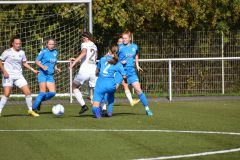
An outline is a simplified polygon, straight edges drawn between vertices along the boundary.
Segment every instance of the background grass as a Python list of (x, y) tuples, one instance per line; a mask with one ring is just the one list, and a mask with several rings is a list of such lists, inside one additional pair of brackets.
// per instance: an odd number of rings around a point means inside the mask
[[(0, 132), (0, 159), (8, 160), (16, 159), (23, 160), (32, 159), (36, 160), (45, 159), (66, 159), (70, 160), (81, 159), (130, 159), (177, 155), (229, 149), (240, 147), (240, 136), (228, 135), (202, 134), (176, 133), (138, 132), (56, 132)], [(152, 118), (146, 116), (144, 109), (141, 104), (131, 107), (126, 104), (116, 104), (112, 118), (103, 118), (100, 120), (93, 118), (90, 111), (79, 117), (78, 113), (80, 108), (78, 105), (65, 105), (66, 114), (62, 117), (56, 117), (51, 114), (51, 106), (46, 106), (42, 109), (40, 117), (36, 118), (26, 116), (27, 110), (25, 106), (6, 106), (3, 111), (3, 115), (0, 119), (0, 130), (11, 129), (101, 129), (141, 129), (182, 130), (240, 132), (240, 101), (203, 101), (199, 102), (163, 102), (165, 103), (153, 102), (149, 104), (154, 114)], [(239, 160), (240, 152), (231, 153), (191, 158), (186, 159), (201, 159), (205, 160), (210, 159), (216, 160), (223, 159)]]

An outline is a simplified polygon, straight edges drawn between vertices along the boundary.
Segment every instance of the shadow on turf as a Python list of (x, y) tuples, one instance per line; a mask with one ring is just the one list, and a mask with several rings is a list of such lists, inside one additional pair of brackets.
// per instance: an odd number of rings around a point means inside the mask
[(13, 114), (9, 115), (2, 115), (2, 117), (27, 117), (29, 115), (23, 114)]

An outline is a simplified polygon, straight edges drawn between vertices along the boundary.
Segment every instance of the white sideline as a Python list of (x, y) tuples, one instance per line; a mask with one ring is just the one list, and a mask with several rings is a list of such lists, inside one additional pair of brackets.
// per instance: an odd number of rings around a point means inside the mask
[(148, 158), (134, 159), (137, 160), (160, 160), (173, 159), (186, 158), (193, 157), (204, 156), (211, 155), (222, 154), (226, 153), (239, 152), (240, 150), (240, 148), (234, 148), (236, 149), (223, 150), (217, 151), (207, 152), (199, 153), (189, 154), (183, 155), (169, 156), (165, 156), (153, 158)]
[[(209, 134), (228, 135), (233, 135), (240, 136), (240, 133), (238, 132), (227, 132), (207, 131), (191, 131), (171, 130), (149, 130), (129, 129), (0, 129), (0, 132), (150, 132), (169, 133), (177, 133), (196, 134)], [(222, 150), (218, 151), (214, 151), (198, 153), (188, 154), (184, 155), (166, 156), (159, 157), (153, 158), (146, 158), (134, 159), (137, 160), (156, 160), (175, 159), (183, 158), (194, 157), (203, 156), (219, 154), (235, 152), (239, 152), (240, 150), (240, 148), (233, 148), (235, 149)]]
[(0, 132), (154, 132), (171, 133), (181, 133), (198, 134), (212, 134), (229, 135), (235, 135), (240, 136), (240, 132), (227, 132), (209, 131), (194, 131), (170, 130), (155, 130), (157, 129), (149, 130), (131, 129), (83, 129), (77, 128), (75, 129), (0, 129)]

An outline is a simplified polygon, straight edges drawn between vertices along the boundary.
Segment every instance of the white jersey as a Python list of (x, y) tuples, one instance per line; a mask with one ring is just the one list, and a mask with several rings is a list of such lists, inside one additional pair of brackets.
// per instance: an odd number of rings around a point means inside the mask
[(6, 50), (5, 50), (0, 57), (1, 60), (4, 61), (4, 67), (7, 72), (8, 73), (10, 78), (17, 79), (22, 76), (22, 62), (27, 61), (25, 54), (26, 53), (22, 50), (18, 51), (13, 50), (13, 48), (11, 48)]
[(81, 44), (81, 50), (84, 49), (88, 50), (87, 51), (86, 55), (82, 60), (82, 62), (79, 70), (79, 74), (95, 74), (96, 68), (97, 51), (97, 47), (96, 46), (93, 42), (89, 41), (91, 42), (86, 42)]

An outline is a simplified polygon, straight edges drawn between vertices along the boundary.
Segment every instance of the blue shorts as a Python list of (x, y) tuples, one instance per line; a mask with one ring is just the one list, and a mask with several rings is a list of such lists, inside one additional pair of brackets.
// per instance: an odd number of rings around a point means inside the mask
[(47, 75), (40, 73), (39, 72), (37, 79), (38, 77), (38, 83), (44, 82), (48, 82), (55, 83), (54, 76), (52, 75)]
[(118, 72), (116, 72), (114, 77), (116, 85), (117, 84), (118, 85), (122, 84), (123, 78), (123, 76)]
[(100, 78), (100, 76), (97, 80), (95, 89), (94, 90), (93, 101), (96, 102), (101, 102), (103, 100), (106, 93), (111, 94), (113, 94), (116, 90), (116, 86), (114, 78)]
[(125, 67), (124, 69), (126, 73), (127, 79), (128, 84), (130, 85), (135, 82), (139, 82), (139, 79), (137, 74), (135, 70), (135, 68), (131, 67)]

